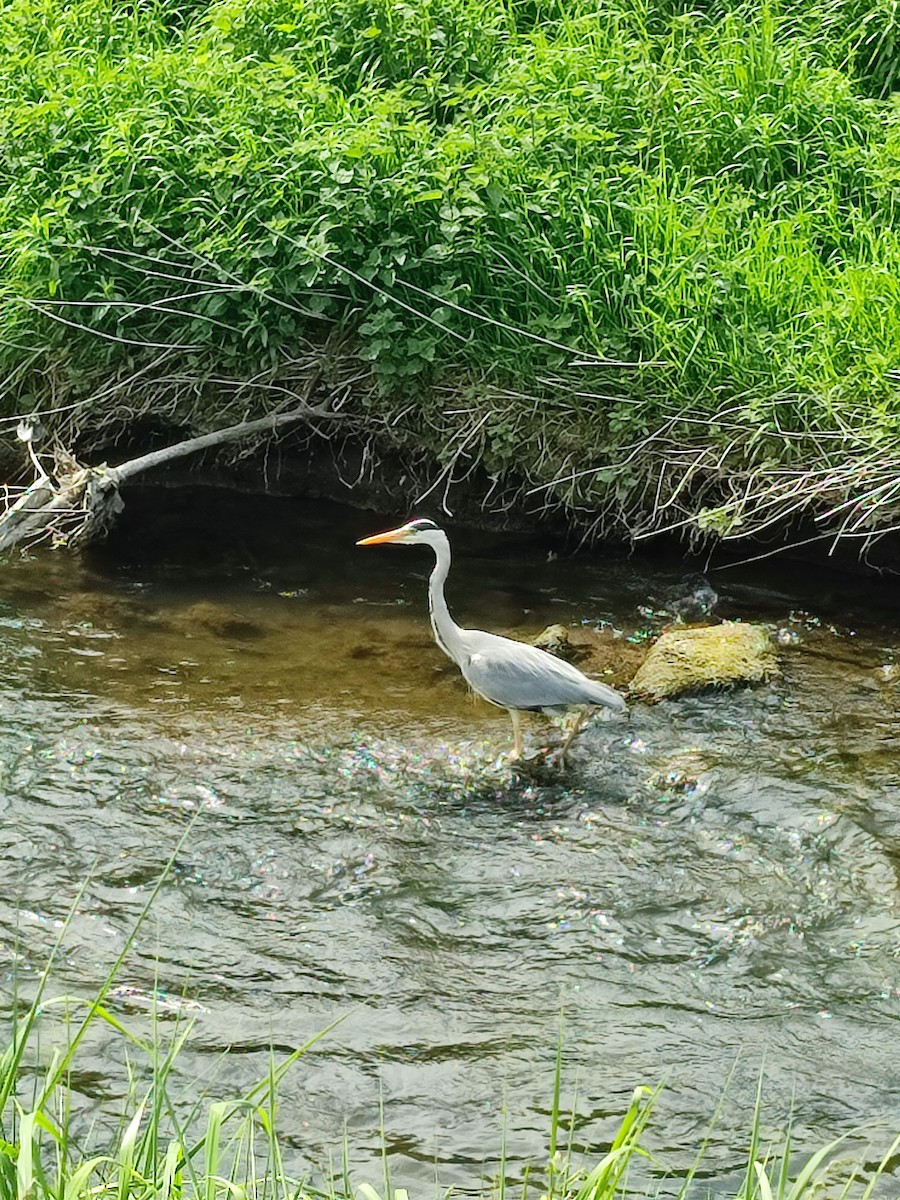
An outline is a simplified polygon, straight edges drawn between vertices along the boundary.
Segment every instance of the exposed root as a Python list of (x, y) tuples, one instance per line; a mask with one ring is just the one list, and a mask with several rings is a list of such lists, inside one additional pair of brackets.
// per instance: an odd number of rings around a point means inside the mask
[[(794, 432), (778, 428), (764, 435), (736, 408), (712, 419), (679, 412), (664, 418), (652, 432), (620, 450), (615, 465), (578, 465), (528, 489), (529, 498), (549, 511), (564, 507), (584, 530), (584, 541), (623, 534), (636, 542), (664, 533), (681, 535), (696, 549), (714, 542), (775, 541), (775, 552), (808, 541), (830, 541), (830, 553), (841, 543), (852, 543), (862, 558), (881, 537), (900, 531), (900, 447), (889, 443), (873, 451), (872, 440), (863, 429)], [(773, 415), (779, 402), (771, 402)]]

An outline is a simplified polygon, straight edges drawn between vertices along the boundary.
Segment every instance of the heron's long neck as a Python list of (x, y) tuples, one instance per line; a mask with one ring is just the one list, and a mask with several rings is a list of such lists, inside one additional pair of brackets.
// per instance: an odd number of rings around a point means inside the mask
[(432, 543), (436, 558), (436, 563), (429, 579), (429, 607), (431, 623), (436, 642), (445, 654), (455, 661), (459, 661), (462, 651), (461, 630), (450, 614), (444, 594), (444, 584), (450, 568), (451, 556), (449, 544), (445, 538), (438, 542)]

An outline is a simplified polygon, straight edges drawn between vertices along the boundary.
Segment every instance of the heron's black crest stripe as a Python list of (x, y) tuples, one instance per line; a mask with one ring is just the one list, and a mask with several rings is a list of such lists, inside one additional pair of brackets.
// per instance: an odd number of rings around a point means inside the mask
[(421, 530), (436, 530), (439, 528), (431, 519), (416, 519), (412, 520), (408, 523), (409, 527)]

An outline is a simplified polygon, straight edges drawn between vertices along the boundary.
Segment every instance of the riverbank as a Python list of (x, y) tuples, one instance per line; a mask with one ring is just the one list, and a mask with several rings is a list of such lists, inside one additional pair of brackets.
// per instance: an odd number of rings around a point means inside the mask
[(698, 538), (779, 531), (802, 517), (861, 544), (894, 521), (900, 447), (896, 372), (900, 342), (895, 164), (899, 136), (888, 16), (847, 3), (712, 5), (701, 11), (623, 1), (599, 14), (589, 5), (443, 0), (398, 9), (379, 0), (288, 0), (111, 6), (104, 0), (14, 0), (0, 12), (0, 107), (5, 149), (0, 169), (0, 357), (6, 414), (40, 409), (50, 430), (85, 455), (204, 430), (310, 398), (332, 404), (375, 459), (414, 458), (438, 486), (467, 475), (485, 504), (544, 506), (587, 533), (635, 537), (668, 527)]

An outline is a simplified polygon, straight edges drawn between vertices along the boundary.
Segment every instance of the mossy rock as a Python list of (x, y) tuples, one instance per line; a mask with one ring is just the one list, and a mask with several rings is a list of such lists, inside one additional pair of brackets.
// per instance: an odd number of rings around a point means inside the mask
[(206, 601), (200, 601), (173, 614), (170, 618), (170, 624), (189, 636), (206, 635), (211, 634), (219, 638), (246, 640), (263, 636), (263, 630), (253, 623), (235, 616), (232, 610), (225, 606)]
[(651, 648), (649, 653), (632, 680), (631, 692), (634, 696), (653, 701), (673, 696), (686, 691), (744, 682), (761, 682), (779, 671), (777, 659), (769, 633), (764, 627), (736, 621), (709, 627), (674, 629), (663, 633)]

